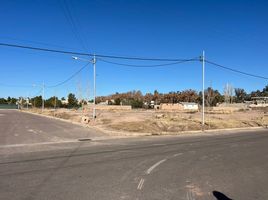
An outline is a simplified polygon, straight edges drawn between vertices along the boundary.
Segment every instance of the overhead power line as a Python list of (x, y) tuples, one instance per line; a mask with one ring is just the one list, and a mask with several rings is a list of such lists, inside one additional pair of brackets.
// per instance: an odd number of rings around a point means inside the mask
[(186, 59), (181, 61), (173, 62), (166, 63), (162, 64), (148, 65), (141, 65), (129, 64), (121, 63), (110, 61), (100, 58), (98, 58), (98, 60), (103, 61), (103, 62), (115, 65), (123, 66), (127, 67), (140, 68), (150, 68), (161, 67), (174, 65), (183, 63), (191, 61), (196, 61), (196, 59), (195, 58), (191, 59)]
[(86, 46), (81, 35), (80, 33), (79, 35), (79, 31), (75, 22), (75, 18), (72, 14), (67, 1), (65, 0), (59, 0), (59, 2), (61, 5), (61, 7), (63, 11), (65, 17), (70, 26), (71, 29), (75, 37), (80, 43), (85, 51), (86, 50), (87, 50)]
[[(154, 67), (177, 64), (181, 62), (196, 61), (200, 60), (198, 59), (188, 59), (168, 58), (154, 58), (136, 57), (132, 57), (118, 56), (99, 54), (95, 54), (80, 52), (69, 51), (53, 49), (30, 46), (6, 43), (0, 43), (0, 46), (3, 46), (15, 48), (27, 49), (31, 50), (48, 52), (66, 54), (75, 55), (88, 56), (92, 57), (94, 56), (98, 58), (98, 59), (108, 63), (113, 64), (132, 67)], [(136, 65), (120, 63), (105, 60), (99, 58), (105, 58), (118, 59), (129, 60), (150, 61), (161, 61), (172, 62), (174, 63), (169, 63), (154, 65)], [(237, 73), (256, 78), (265, 79), (263, 80), (268, 80), (268, 77), (266, 77), (242, 71), (222, 65), (216, 63), (208, 60), (205, 60), (206, 63), (213, 65), (217, 67), (221, 68)]]
[(252, 77), (261, 79), (268, 80), (268, 77), (261, 76), (259, 75), (253, 74), (246, 72), (242, 71), (232, 68), (224, 66), (208, 60), (205, 60), (205, 62), (220, 68), (224, 69), (237, 73)]
[(66, 54), (75, 55), (88, 56), (93, 57), (94, 55), (98, 58), (105, 58), (118, 59), (131, 60), (150, 61), (166, 61), (175, 62), (180, 61), (184, 61), (187, 59), (171, 58), (156, 58), (138, 57), (133, 57), (117, 56), (100, 54), (96, 54), (80, 52), (69, 51), (53, 49), (45, 48), (30, 46), (20, 45), (16, 44), (4, 43), (0, 43), (0, 46), (3, 46), (15, 48), (27, 49), (31, 50), (48, 52)]
[(40, 95), (40, 97), (43, 89), (42, 87), (38, 92), (33, 95), (32, 96), (32, 97), (36, 97), (38, 95)]
[(57, 87), (64, 84), (69, 81), (73, 78), (78, 74), (91, 63), (89, 61), (87, 64), (82, 67), (77, 71), (65, 80), (57, 84), (49, 86), (46, 87), (48, 88), (52, 88)]

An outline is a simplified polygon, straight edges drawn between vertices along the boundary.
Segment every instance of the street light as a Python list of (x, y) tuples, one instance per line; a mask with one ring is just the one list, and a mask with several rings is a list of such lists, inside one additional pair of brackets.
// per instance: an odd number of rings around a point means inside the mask
[(33, 87), (40, 86), (38, 87), (42, 88), (42, 113), (44, 110), (44, 102), (45, 96), (44, 98), (45, 90), (44, 92), (45, 86), (44, 81), (42, 85), (33, 84)]
[(82, 58), (74, 56), (71, 57), (75, 60), (79, 60), (89, 62), (93, 64), (93, 70), (94, 82), (93, 84), (94, 90), (93, 94), (94, 92), (93, 103), (93, 120), (95, 120), (96, 116), (96, 106), (95, 108), (96, 100), (96, 59), (95, 55), (94, 55), (92, 60), (89, 60)]

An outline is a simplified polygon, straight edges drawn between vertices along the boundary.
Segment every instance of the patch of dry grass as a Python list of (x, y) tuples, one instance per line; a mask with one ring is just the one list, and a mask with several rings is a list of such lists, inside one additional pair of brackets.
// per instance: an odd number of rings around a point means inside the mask
[[(150, 133), (175, 133), (185, 131), (201, 130), (201, 113), (166, 112), (151, 110), (140, 110), (104, 111), (97, 111), (97, 118), (93, 125), (99, 127), (109, 130), (125, 132)], [(218, 113), (212, 112), (207, 112), (206, 114), (205, 129), (219, 129), (230, 128), (251, 127), (264, 126), (268, 125), (268, 115), (266, 115), (260, 111), (238, 110), (235, 112), (222, 112)], [(45, 110), (44, 114), (81, 123), (81, 118), (86, 114), (80, 111), (63, 109), (59, 109), (54, 114), (54, 110)], [(33, 110), (33, 112), (41, 113), (41, 110)], [(86, 115), (91, 117), (90, 112)]]

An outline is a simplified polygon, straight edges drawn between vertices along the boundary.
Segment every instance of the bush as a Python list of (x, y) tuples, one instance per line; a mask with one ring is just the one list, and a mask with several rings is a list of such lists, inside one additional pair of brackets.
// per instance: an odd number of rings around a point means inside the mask
[(143, 102), (138, 100), (132, 100), (131, 103), (131, 107), (134, 108), (142, 108), (143, 106)]

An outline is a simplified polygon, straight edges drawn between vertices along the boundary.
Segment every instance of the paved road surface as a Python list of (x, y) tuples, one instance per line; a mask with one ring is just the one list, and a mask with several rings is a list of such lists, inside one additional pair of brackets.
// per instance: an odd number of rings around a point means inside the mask
[[(0, 199), (6, 200), (10, 199), (35, 200), (55, 199), (60, 200), (78, 199), (85, 200), (137, 200), (167, 199), (174, 200), (215, 200), (213, 193), (221, 200), (233, 199), (238, 200), (268, 200), (268, 133), (265, 129), (261, 131), (254, 131), (212, 136), (176, 137), (146, 137), (123, 139), (100, 140), (96, 141), (71, 143), (68, 148), (24, 153), (26, 152), (14, 153), (0, 157)], [(223, 198), (222, 194), (230, 198)]]
[(74, 139), (101, 136), (101, 134), (83, 127), (65, 122), (44, 117), (23, 112), (16, 110), (0, 110), (0, 145), (24, 144), (28, 144), (48, 142), (54, 142), (76, 140)]

